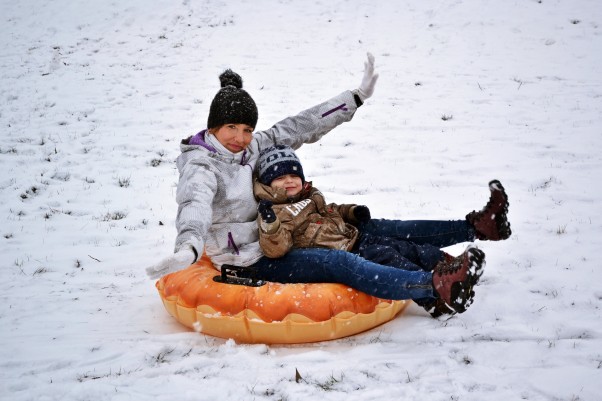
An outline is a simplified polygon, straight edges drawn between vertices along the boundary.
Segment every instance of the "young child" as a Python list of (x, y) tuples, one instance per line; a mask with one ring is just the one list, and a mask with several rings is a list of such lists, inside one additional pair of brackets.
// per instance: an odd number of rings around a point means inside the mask
[[(292, 248), (309, 248), (313, 247), (335, 249), (353, 252), (364, 258), (380, 264), (406, 270), (415, 271), (452, 270), (470, 256), (480, 268), (484, 261), (484, 254), (473, 246), (457, 259), (430, 244), (417, 244), (403, 239), (392, 237), (376, 236), (357, 229), (371, 220), (369, 208), (362, 205), (346, 204), (338, 205), (333, 203), (327, 204), (321, 192), (305, 179), (301, 163), (292, 148), (284, 146), (275, 146), (263, 150), (259, 157), (257, 168), (257, 179), (254, 184), (254, 193), (259, 202), (258, 210), (259, 242), (263, 252), (268, 258), (281, 258)], [(415, 299), (414, 301), (425, 308), (433, 317), (465, 311), (452, 309), (439, 298), (434, 299)]]

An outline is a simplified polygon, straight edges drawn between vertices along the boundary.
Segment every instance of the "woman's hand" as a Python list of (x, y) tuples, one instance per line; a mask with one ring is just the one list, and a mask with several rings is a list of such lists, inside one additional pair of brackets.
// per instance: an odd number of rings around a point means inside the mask
[(145, 269), (147, 274), (152, 279), (157, 279), (169, 273), (184, 269), (195, 261), (196, 255), (190, 247), (187, 247), (182, 249), (170, 256), (162, 260), (156, 264)]
[(357, 91), (358, 96), (359, 96), (361, 101), (363, 102), (368, 98), (372, 96), (374, 92), (376, 82), (378, 78), (378, 74), (374, 74), (374, 56), (368, 52), (367, 55), (367, 60), (364, 64), (364, 75), (361, 83)]

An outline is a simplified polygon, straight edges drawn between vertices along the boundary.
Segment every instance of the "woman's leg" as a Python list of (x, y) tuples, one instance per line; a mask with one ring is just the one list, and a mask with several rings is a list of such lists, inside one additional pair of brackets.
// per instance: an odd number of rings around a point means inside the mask
[(304, 248), (302, 249), (293, 249), (286, 255), (277, 259), (264, 257), (252, 266), (255, 270), (255, 277), (262, 280), (286, 283), (322, 283), (326, 282), (343, 284), (378, 298), (397, 300), (435, 298), (433, 287), (432, 273), (421, 271), (409, 271), (381, 265), (367, 260), (359, 256), (349, 252), (319, 248)]
[(378, 236), (388, 237), (403, 240), (410, 241), (417, 244), (428, 244), (440, 248), (449, 246), (464, 242), (471, 242), (475, 240), (475, 229), (465, 220), (442, 221), (430, 220), (411, 220), (407, 221), (380, 219), (371, 219), (369, 222), (357, 224), (360, 233), (366, 233)]

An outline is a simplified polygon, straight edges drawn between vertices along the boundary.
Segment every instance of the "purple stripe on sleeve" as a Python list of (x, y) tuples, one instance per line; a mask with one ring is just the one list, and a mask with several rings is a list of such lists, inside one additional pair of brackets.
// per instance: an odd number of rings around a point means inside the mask
[(327, 116), (339, 110), (347, 111), (348, 109), (344, 106), (346, 106), (346, 103), (344, 103), (322, 114), (322, 118)]

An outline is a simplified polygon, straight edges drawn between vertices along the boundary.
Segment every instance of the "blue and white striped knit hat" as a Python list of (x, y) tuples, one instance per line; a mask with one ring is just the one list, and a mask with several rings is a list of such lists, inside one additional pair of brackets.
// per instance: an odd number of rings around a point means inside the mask
[(293, 174), (298, 176), (305, 182), (302, 165), (299, 159), (291, 147), (281, 145), (277, 145), (265, 149), (261, 151), (258, 162), (257, 167), (259, 181), (265, 185), (270, 185), (273, 180), (284, 175)]

